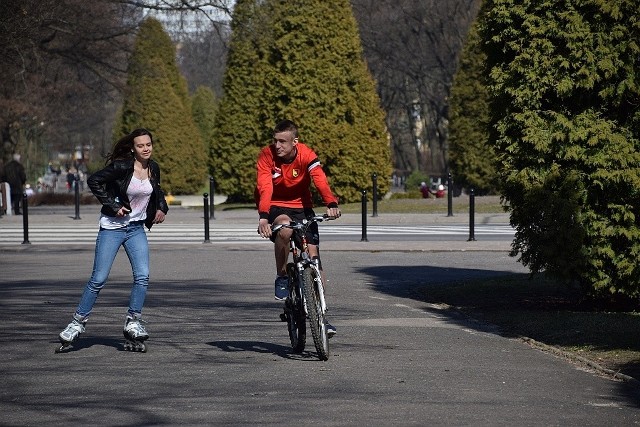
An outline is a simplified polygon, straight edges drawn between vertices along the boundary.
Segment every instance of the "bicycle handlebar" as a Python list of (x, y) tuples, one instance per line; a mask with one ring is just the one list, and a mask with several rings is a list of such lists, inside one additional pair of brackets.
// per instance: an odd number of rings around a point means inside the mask
[(337, 219), (337, 217), (331, 217), (326, 214), (321, 215), (317, 215), (310, 217), (306, 219), (301, 222), (292, 221), (288, 224), (277, 224), (271, 226), (272, 232), (276, 232), (282, 228), (297, 229), (302, 229), (309, 226), (312, 222), (320, 222)]

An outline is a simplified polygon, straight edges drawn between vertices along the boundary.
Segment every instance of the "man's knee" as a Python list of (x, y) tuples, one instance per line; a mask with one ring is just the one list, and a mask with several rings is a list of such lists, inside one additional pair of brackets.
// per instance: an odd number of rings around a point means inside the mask
[(283, 228), (278, 231), (275, 238), (276, 242), (283, 243), (285, 244), (289, 242), (290, 239), (292, 234), (292, 230)]

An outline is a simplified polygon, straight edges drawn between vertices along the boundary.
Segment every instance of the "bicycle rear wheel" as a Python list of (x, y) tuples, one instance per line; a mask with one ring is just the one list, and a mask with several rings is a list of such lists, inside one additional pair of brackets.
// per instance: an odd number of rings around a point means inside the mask
[(304, 350), (306, 342), (306, 318), (304, 310), (302, 295), (300, 293), (300, 289), (297, 285), (298, 278), (293, 264), (288, 264), (287, 268), (289, 280), (289, 297), (285, 302), (285, 318), (287, 323), (289, 336), (292, 348), (294, 353), (300, 353)]
[(318, 283), (321, 283), (321, 278), (316, 269), (312, 268), (306, 268), (303, 272), (303, 288), (306, 301), (308, 317), (312, 336), (313, 336), (314, 344), (320, 360), (328, 360), (329, 356), (329, 342), (326, 330), (326, 325), (320, 299)]

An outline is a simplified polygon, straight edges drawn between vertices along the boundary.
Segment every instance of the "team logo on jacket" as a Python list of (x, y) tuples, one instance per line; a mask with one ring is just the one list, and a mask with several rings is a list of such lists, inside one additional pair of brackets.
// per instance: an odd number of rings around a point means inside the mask
[(297, 178), (299, 174), (299, 170), (297, 169), (293, 169), (292, 171), (292, 175), (295, 179), (296, 176)]

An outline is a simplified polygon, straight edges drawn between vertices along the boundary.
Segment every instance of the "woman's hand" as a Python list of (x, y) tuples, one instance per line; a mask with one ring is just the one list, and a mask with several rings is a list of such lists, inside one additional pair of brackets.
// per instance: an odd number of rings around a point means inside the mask
[(158, 224), (164, 222), (165, 218), (165, 215), (163, 211), (159, 210), (156, 213), (154, 220), (154, 224)]
[(123, 217), (130, 213), (130, 210), (123, 206), (116, 212), (116, 217)]

